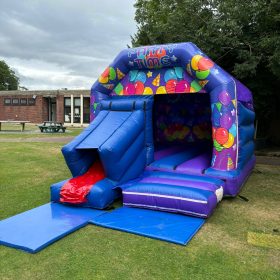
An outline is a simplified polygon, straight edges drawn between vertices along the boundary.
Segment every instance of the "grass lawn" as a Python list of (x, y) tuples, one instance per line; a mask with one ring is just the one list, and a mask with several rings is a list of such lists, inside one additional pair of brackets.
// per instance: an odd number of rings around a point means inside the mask
[[(95, 226), (91, 225), (77, 231), (34, 255), (5, 247), (0, 245), (0, 279), (142, 279), (262, 279), (280, 279), (280, 250), (276, 248), (267, 248), (264, 243), (253, 245), (247, 242), (248, 233), (272, 234), (278, 238), (280, 229), (280, 166), (272, 166), (258, 165), (256, 170), (252, 175), (240, 194), (250, 199), (247, 203), (239, 198), (223, 200), (212, 216), (187, 246), (181, 246)], [(50, 184), (71, 176), (60, 153), (61, 143), (0, 143), (0, 220), (48, 202)]]
[(54, 137), (58, 137), (75, 136), (80, 134), (83, 129), (84, 128), (76, 127), (67, 127), (65, 133), (60, 132), (58, 133), (41, 133), (37, 125), (33, 124), (28, 124), (28, 122), (25, 126), (25, 130), (21, 133), (21, 126), (17, 124), (3, 123), (2, 124), (2, 128), (0, 132), (0, 141), (2, 137), (3, 138), (11, 138), (18, 139), (35, 138)]

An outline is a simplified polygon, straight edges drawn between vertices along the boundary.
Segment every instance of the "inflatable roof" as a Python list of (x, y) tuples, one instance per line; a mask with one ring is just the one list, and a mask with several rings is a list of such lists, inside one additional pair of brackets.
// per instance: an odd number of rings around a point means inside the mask
[(123, 50), (105, 70), (91, 88), (91, 121), (97, 115), (100, 109), (100, 101), (118, 96), (185, 94), (195, 93), (204, 94), (210, 96), (213, 146), (212, 167), (216, 170), (233, 170), (243, 166), (253, 154), (254, 146), (252, 139), (254, 131), (253, 123), (254, 119), (253, 105), (251, 92), (241, 83), (208, 58), (194, 43), (180, 43), (163, 45), (149, 46)]

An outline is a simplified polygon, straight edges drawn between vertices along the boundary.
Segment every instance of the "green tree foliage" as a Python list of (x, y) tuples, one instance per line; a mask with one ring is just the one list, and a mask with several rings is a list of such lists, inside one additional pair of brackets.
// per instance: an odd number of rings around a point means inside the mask
[(18, 88), (19, 83), (19, 79), (15, 74), (15, 73), (4, 61), (0, 61), (0, 90), (17, 90)]
[(275, 114), (280, 105), (279, 91), (280, 79), (280, 0), (137, 0), (135, 5), (136, 11), (135, 19), (138, 26), (138, 31), (132, 38), (132, 45), (135, 46), (188, 41), (193, 42), (222, 67), (234, 75), (250, 88), (254, 94), (255, 106), (259, 117), (266, 118), (271, 118), (273, 113)]

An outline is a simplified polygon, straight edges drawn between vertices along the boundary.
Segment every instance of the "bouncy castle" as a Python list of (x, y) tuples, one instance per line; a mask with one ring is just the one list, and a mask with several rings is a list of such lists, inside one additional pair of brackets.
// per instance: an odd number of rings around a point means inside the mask
[[(218, 203), (226, 196), (236, 196), (255, 165), (254, 146), (254, 112), (251, 92), (241, 83), (217, 65), (192, 43), (180, 43), (127, 49), (122, 51), (100, 76), (91, 88), (91, 123), (80, 135), (61, 149), (73, 178), (51, 185), (51, 202), (15, 216), (0, 221), (0, 244), (33, 253), (37, 252), (66, 235), (90, 223), (95, 225), (123, 231), (179, 244), (186, 245), (213, 212)], [(123, 206), (111, 211), (108, 207), (118, 198), (122, 199)]]
[(254, 146), (254, 112), (251, 92), (241, 83), (217, 65), (192, 43), (180, 43), (124, 49), (105, 70), (91, 88), (91, 124), (77, 137), (62, 149), (65, 160), (74, 178), (70, 180), (57, 183), (51, 187), (51, 201), (101, 209), (108, 207), (116, 198), (122, 197), (124, 206), (171, 212), (205, 218), (209, 216), (224, 196), (236, 196), (255, 165)]

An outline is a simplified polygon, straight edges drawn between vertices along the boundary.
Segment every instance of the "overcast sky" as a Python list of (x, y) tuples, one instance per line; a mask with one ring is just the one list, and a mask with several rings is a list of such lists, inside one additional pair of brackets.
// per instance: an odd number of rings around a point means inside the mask
[(20, 78), (20, 85), (32, 89), (58, 89), (62, 88), (75, 89), (89, 89), (95, 80), (118, 53), (130, 43), (130, 36), (136, 32), (136, 25), (134, 21), (134, 13), (133, 0), (0, 0), (0, 60), (5, 60), (12, 68)]

